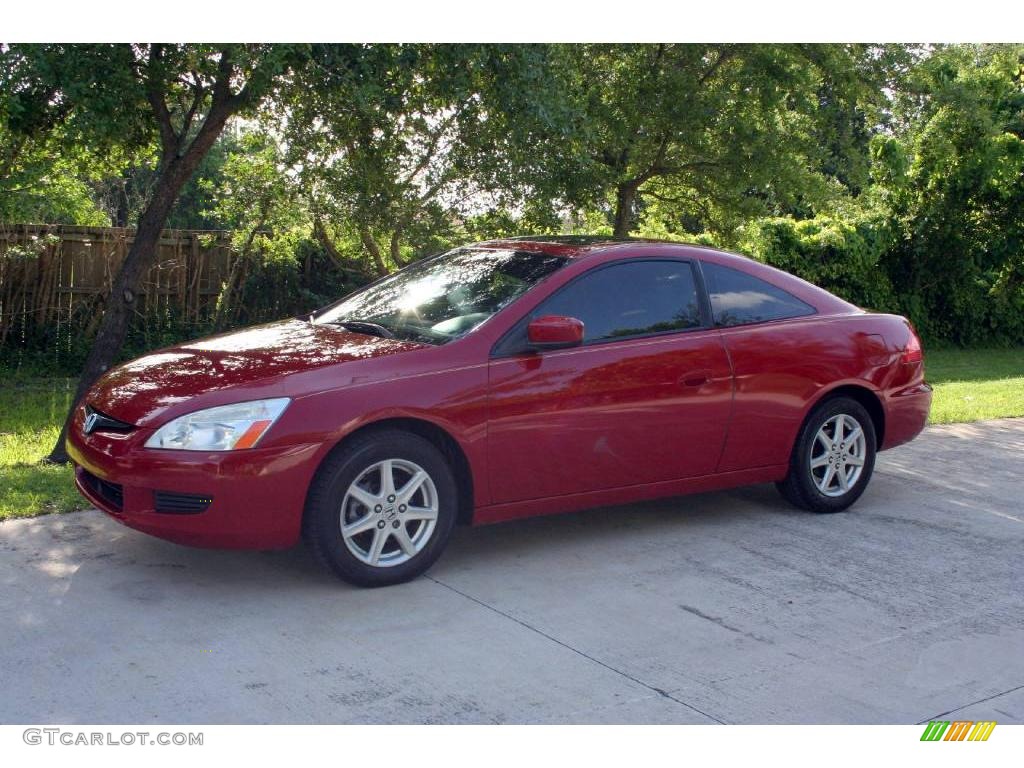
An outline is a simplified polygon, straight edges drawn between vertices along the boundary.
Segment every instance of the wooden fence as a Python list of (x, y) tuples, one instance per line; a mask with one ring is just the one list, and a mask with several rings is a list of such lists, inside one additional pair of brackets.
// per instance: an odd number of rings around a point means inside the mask
[[(99, 316), (97, 298), (106, 293), (132, 242), (134, 233), (133, 229), (53, 225), (0, 225), (0, 345), (10, 336), (34, 328), (56, 327), (85, 317), (85, 334), (90, 335)], [(139, 298), (140, 313), (172, 312), (183, 321), (199, 324), (213, 313), (223, 285), (229, 278), (237, 256), (231, 247), (228, 233), (215, 231), (166, 230), (161, 237), (157, 260), (145, 276)]]

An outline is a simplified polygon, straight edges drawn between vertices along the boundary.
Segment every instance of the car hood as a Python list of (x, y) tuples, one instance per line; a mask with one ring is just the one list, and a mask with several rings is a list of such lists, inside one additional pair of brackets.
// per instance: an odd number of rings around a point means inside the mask
[(169, 408), (192, 400), (195, 407), (174, 409), (183, 412), (234, 401), (295, 394), (287, 387), (284, 377), (317, 369), (419, 349), (426, 345), (350, 332), (337, 326), (313, 324), (302, 320), (290, 320), (245, 329), (160, 350), (117, 367), (101, 377), (89, 392), (86, 399), (91, 406), (116, 419), (138, 426), (147, 426)]

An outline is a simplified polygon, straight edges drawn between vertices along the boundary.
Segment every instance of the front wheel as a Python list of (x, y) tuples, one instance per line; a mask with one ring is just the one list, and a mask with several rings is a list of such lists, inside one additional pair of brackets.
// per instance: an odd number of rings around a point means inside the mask
[(414, 434), (388, 430), (360, 436), (329, 459), (319, 471), (310, 490), (306, 512), (306, 536), (321, 561), (343, 579), (359, 586), (383, 586), (407, 581), (423, 573), (437, 560), (447, 543), (457, 515), (457, 491), (453, 475), (443, 454), (428, 441)]
[(777, 486), (784, 498), (799, 507), (818, 513), (831, 513), (845, 510), (857, 500), (866, 488), (873, 471), (876, 449), (876, 436), (872, 419), (864, 407), (858, 401), (848, 398), (838, 397), (826, 401), (817, 407), (806, 420), (792, 452), (788, 474)]

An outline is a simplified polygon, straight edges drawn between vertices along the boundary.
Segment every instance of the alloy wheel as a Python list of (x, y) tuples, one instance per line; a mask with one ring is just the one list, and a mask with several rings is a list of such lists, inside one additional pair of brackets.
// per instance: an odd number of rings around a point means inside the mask
[(851, 415), (840, 413), (826, 420), (816, 433), (810, 452), (809, 462), (811, 475), (816, 487), (823, 495), (834, 498), (844, 495), (856, 484), (862, 473), (867, 453), (867, 443), (864, 431), (859, 421)]
[(347, 549), (360, 561), (373, 567), (391, 567), (405, 563), (425, 548), (434, 532), (438, 516), (438, 492), (430, 475), (416, 463), (403, 459), (386, 459), (373, 464), (363, 471), (349, 487), (341, 505), (340, 516), (341, 533)]

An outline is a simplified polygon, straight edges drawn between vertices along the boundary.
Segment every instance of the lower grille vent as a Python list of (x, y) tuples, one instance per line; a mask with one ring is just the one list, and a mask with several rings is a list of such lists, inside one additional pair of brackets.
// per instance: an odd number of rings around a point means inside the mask
[(82, 475), (85, 484), (95, 493), (118, 511), (123, 510), (123, 488), (121, 485), (109, 482), (83, 470)]
[(172, 514), (197, 514), (205, 511), (212, 502), (212, 497), (206, 495), (186, 494), (163, 491), (154, 491), (155, 508), (156, 512)]

